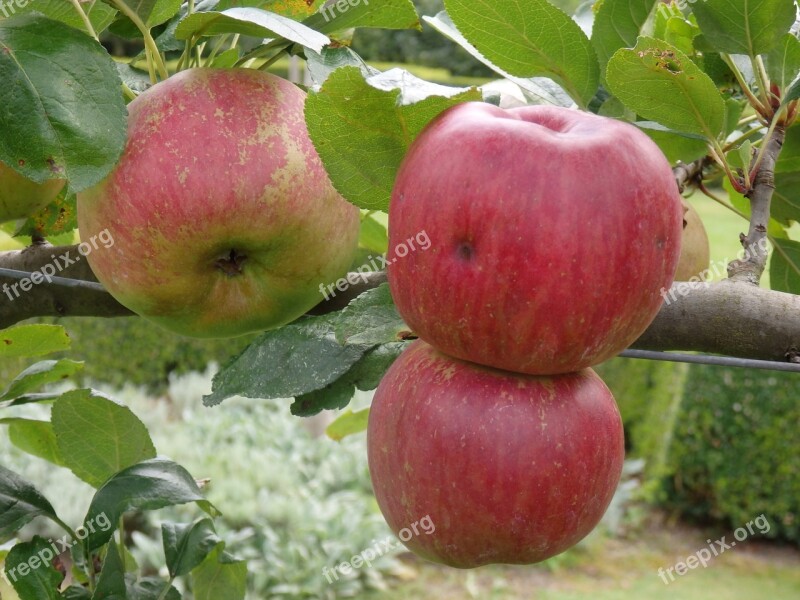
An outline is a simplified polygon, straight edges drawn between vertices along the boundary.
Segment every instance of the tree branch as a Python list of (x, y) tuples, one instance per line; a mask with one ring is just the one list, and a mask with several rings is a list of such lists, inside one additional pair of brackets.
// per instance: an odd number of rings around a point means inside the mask
[(18, 278), (0, 274), (0, 328), (4, 328), (28, 318), (39, 316), (92, 316), (107, 317), (132, 315), (131, 311), (121, 305), (106, 292), (93, 286), (69, 287), (48, 284), (43, 274), (53, 271), (53, 276), (86, 282), (98, 282), (88, 264), (79, 253), (76, 246), (55, 247), (46, 243), (37, 243), (22, 250), (0, 253), (0, 268), (40, 274), (39, 284), (31, 277), (22, 280)]
[(657, 317), (644, 333), (631, 347), (641, 349), (695, 351), (747, 358), (778, 361), (794, 360), (800, 353), (800, 296), (761, 288), (747, 282), (728, 280), (714, 283), (700, 282), (678, 282), (673, 285)]
[(753, 182), (753, 188), (745, 195), (750, 199), (751, 213), (748, 235), (740, 237), (745, 252), (744, 258), (732, 261), (728, 266), (728, 275), (731, 280), (746, 282), (757, 286), (765, 269), (768, 255), (767, 230), (770, 218), (770, 205), (775, 186), (774, 175), (775, 165), (785, 137), (785, 126), (777, 125), (767, 139)]

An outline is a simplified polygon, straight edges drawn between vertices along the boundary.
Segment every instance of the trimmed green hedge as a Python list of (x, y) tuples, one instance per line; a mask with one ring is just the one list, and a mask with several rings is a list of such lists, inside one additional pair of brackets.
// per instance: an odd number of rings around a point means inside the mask
[(767, 535), (800, 543), (800, 401), (800, 374), (701, 366), (692, 367), (685, 387), (683, 404), (677, 419), (669, 461), (673, 476), (664, 481), (668, 496), (667, 504), (690, 516), (726, 520), (732, 527), (739, 527), (764, 513), (772, 526)]
[(800, 543), (800, 380), (797, 374), (625, 359), (614, 359), (596, 368), (615, 394), (625, 425), (629, 457), (645, 458), (646, 465), (645, 497), (688, 517), (703, 521), (717, 520), (735, 529), (764, 514), (772, 527), (766, 536)]

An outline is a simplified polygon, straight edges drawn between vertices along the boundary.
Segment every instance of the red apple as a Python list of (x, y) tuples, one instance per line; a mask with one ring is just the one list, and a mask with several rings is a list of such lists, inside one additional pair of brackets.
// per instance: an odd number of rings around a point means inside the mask
[[(399, 170), (391, 200), (389, 216), (390, 260), (388, 275), (392, 294), (402, 317), (419, 336), (449, 355), (502, 369), (533, 374), (555, 374), (575, 371), (602, 362), (623, 350), (645, 330), (662, 305), (660, 290), (671, 284), (679, 256), (682, 218), (681, 201), (669, 164), (657, 146), (633, 125), (575, 110), (541, 106), (502, 109), (483, 103), (467, 103), (448, 109), (425, 128), (412, 145)], [(407, 241), (424, 230), (431, 242), (427, 251), (411, 250)]]
[(591, 369), (550, 377), (513, 374), (448, 357), (419, 339), (405, 350), (385, 375), (374, 395), (367, 432), (369, 467), (377, 501), (389, 525), (410, 550), (429, 560), (460, 568), (470, 568), (492, 563), (528, 564), (544, 560), (573, 546), (596, 526), (610, 503), (621, 474), (624, 456), (623, 428), (617, 406), (608, 388)]
[(357, 247), (360, 211), (336, 193), (308, 136), (303, 114), (305, 93), (285, 79), (259, 71), (243, 69), (195, 69), (179, 73), (142, 94), (129, 105), (128, 141), (120, 162), (104, 182), (78, 195), (78, 224), (84, 240), (107, 229), (114, 245), (94, 251), (86, 257), (99, 280), (118, 301), (137, 313), (175, 332), (195, 337), (224, 337), (277, 327), (295, 319), (322, 300), (319, 286), (337, 278), (349, 268)]
[(55, 199), (66, 183), (64, 179), (52, 179), (40, 184), (26, 178), (10, 167), (0, 162), (0, 222), (30, 217)]

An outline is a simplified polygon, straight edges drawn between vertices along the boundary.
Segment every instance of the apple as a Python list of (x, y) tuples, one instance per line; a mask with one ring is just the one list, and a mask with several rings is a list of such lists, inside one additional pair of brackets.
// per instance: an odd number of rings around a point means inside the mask
[[(448, 357), (419, 339), (408, 347), (388, 370), (375, 393), (369, 417), (367, 435), (369, 469), (378, 504), (389, 525), (410, 550), (424, 558), (457, 568), (471, 568), (493, 563), (528, 564), (544, 560), (573, 546), (596, 526), (609, 505), (620, 478), (624, 456), (623, 428), (616, 404), (606, 385), (591, 369), (549, 377), (510, 373)], [(422, 531), (418, 524), (423, 518), (428, 526)]]
[[(660, 290), (671, 285), (679, 256), (682, 218), (681, 201), (669, 164), (657, 146), (633, 125), (579, 111), (543, 105), (505, 109), (481, 103), (466, 103), (448, 109), (432, 121), (413, 142), (398, 171), (389, 209), (389, 284), (400, 315), (420, 337), (451, 356), (515, 372), (553, 374), (576, 371), (601, 362), (621, 352), (647, 328), (662, 304)], [(426, 251), (411, 251), (404, 242), (424, 230), (432, 243)]]
[(9, 166), (0, 161), (0, 222), (2, 222), (29, 217), (39, 211), (56, 198), (66, 183), (64, 179), (52, 179), (40, 184), (28, 179)]
[(683, 230), (680, 256), (674, 279), (676, 281), (688, 281), (694, 278), (704, 280), (707, 275), (710, 262), (710, 248), (707, 233), (698, 213), (690, 204), (684, 202), (685, 213), (683, 219)]
[(105, 287), (122, 305), (174, 332), (193, 337), (229, 337), (277, 327), (296, 319), (323, 299), (319, 287), (345, 273), (358, 250), (359, 211), (335, 191), (308, 135), (304, 119), (305, 93), (283, 78), (249, 69), (196, 69), (184, 71), (150, 88), (129, 105), (128, 137), (121, 161), (104, 181), (78, 195), (78, 225), (83, 240), (107, 230), (114, 243), (86, 255), (92, 270)]

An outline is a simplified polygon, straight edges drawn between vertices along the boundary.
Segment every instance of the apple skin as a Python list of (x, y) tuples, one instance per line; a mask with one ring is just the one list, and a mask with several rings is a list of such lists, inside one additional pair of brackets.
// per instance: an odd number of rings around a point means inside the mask
[(632, 125), (575, 110), (541, 106), (504, 109), (481, 103), (466, 103), (448, 109), (432, 121), (414, 141), (402, 163), (394, 186), (389, 213), (389, 248), (394, 249), (424, 230), (432, 243), (426, 251), (410, 251), (404, 256), (389, 254), (388, 281), (400, 315), (419, 336), (451, 356), (511, 371), (533, 374), (555, 374), (575, 371), (597, 364), (619, 353), (638, 337), (655, 317), (663, 301), (659, 291), (671, 285), (679, 256), (682, 218), (681, 200), (669, 164), (656, 145)]
[(86, 255), (98, 279), (121, 304), (172, 331), (192, 337), (229, 337), (277, 327), (296, 319), (323, 299), (318, 286), (340, 277), (350, 266), (357, 249), (360, 211), (337, 194), (309, 138), (304, 119), (305, 93), (286, 80), (263, 72), (244, 69), (196, 69), (184, 71), (152, 87), (129, 105), (128, 138), (123, 156), (113, 172), (98, 185), (78, 195), (78, 224), (83, 240), (108, 228), (115, 244)]
[(421, 532), (403, 543), (422, 558), (459, 568), (471, 568), (493, 563), (527, 564), (545, 560), (576, 544), (596, 526), (609, 505), (620, 478), (624, 457), (624, 438), (620, 414), (609, 390), (592, 369), (550, 377), (509, 373), (450, 358), (419, 339), (408, 347), (388, 370), (375, 394), (369, 416), (367, 435), (369, 467), (376, 499), (388, 524), (396, 534), (428, 515), (436, 530), (431, 534)]
[(40, 184), (26, 178), (4, 163), (0, 162), (0, 222), (4, 222), (17, 219), (26, 218), (36, 213), (56, 198), (66, 183), (64, 179), (52, 179)]
[(710, 246), (706, 230), (698, 213), (690, 204), (683, 202), (686, 210), (683, 219), (684, 226), (683, 230), (680, 256), (674, 279), (676, 281), (688, 281), (694, 278), (704, 280), (708, 274), (710, 259)]

